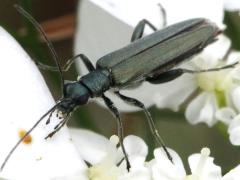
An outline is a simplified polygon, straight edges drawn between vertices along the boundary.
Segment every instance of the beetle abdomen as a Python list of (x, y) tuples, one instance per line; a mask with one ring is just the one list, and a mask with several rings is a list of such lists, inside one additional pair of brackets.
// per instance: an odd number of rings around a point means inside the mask
[(213, 24), (206, 21), (202, 21), (202, 24), (199, 24), (188, 31), (179, 33), (175, 36), (170, 38), (163, 42), (157, 44), (152, 47), (146, 49), (131, 57), (126, 60), (119, 63), (111, 68), (111, 73), (113, 81), (115, 86), (120, 87), (130, 83), (139, 79), (139, 78), (143, 80), (153, 71), (157, 69), (161, 69), (163, 73), (164, 72), (170, 69), (196, 53), (200, 51), (210, 43), (214, 41), (220, 30)]

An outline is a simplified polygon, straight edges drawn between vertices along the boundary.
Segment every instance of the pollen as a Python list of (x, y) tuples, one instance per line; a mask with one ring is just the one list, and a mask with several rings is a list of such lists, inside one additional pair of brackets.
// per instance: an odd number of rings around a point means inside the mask
[[(31, 135), (27, 135), (22, 142), (25, 144), (31, 144), (32, 140), (32, 136)], [(23, 138), (27, 132), (26, 130), (22, 129), (21, 128), (18, 132), (18, 134), (19, 138)]]

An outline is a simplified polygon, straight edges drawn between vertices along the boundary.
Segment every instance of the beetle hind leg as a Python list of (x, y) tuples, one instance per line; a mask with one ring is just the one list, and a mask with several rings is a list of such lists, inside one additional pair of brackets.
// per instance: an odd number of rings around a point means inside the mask
[(112, 113), (113, 113), (117, 120), (117, 124), (118, 132), (119, 142), (122, 149), (123, 153), (125, 157), (127, 168), (128, 172), (130, 170), (131, 166), (129, 161), (128, 156), (125, 149), (123, 142), (123, 136), (124, 138), (123, 130), (123, 126), (119, 111), (118, 110), (114, 105), (112, 101), (107, 97), (103, 94), (102, 97), (105, 103)]
[(153, 135), (158, 144), (161, 145), (165, 152), (169, 160), (172, 162), (172, 157), (168, 151), (163, 140), (162, 139), (157, 129), (150, 113), (146, 108), (145, 105), (136, 99), (125, 96), (121, 94), (118, 91), (114, 93), (124, 101), (131, 105), (141, 108), (144, 112), (148, 120), (148, 122), (151, 132)]
[(180, 68), (171, 70), (161, 73), (156, 72), (156, 73), (144, 79), (150, 83), (155, 84), (159, 84), (168, 82), (173, 80), (179, 77), (185, 73), (192, 74), (204, 73), (209, 72), (213, 72), (222, 70), (226, 69), (230, 69), (236, 67), (240, 62), (237, 61), (237, 62), (224, 66), (215, 68), (207, 69), (195, 70)]

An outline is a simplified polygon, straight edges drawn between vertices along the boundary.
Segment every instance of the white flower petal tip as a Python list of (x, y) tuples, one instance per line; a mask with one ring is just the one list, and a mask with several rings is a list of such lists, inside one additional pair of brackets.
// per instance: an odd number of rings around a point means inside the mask
[(218, 110), (217, 110), (215, 115), (216, 119), (217, 119), (221, 121), (227, 125), (231, 124), (230, 123), (237, 114), (236, 113), (232, 108), (222, 108)]
[(173, 163), (169, 160), (167, 156), (165, 150), (164, 152), (163, 148), (158, 148), (154, 150), (154, 155), (155, 159), (152, 163), (152, 172), (154, 179), (166, 179), (167, 176), (170, 179), (175, 179), (183, 177), (186, 175), (183, 164), (180, 157), (179, 156), (176, 152), (169, 148), (167, 148), (172, 158)]
[(240, 95), (240, 87), (238, 87), (234, 89), (232, 94), (232, 98), (234, 106), (237, 108), (238, 112), (240, 112), (240, 101), (239, 103)]
[(234, 117), (234, 118), (231, 122), (229, 126), (228, 130), (230, 141), (233, 145), (239, 146), (240, 144), (240, 114), (238, 114), (238, 115)]
[(146, 157), (148, 153), (148, 148), (145, 142), (139, 137), (133, 135), (129, 135), (125, 138), (124, 139), (124, 143), (127, 153), (130, 157), (133, 156), (139, 156)]
[(215, 124), (216, 120), (214, 116), (217, 106), (213, 94), (205, 92), (203, 92), (194, 99), (188, 106), (186, 110), (185, 115), (190, 124), (196, 124), (202, 122), (206, 123), (208, 126), (212, 126)]
[(229, 139), (230, 137), (230, 141), (233, 145), (237, 146), (240, 146), (240, 127), (236, 128), (233, 130), (229, 132), (230, 136)]

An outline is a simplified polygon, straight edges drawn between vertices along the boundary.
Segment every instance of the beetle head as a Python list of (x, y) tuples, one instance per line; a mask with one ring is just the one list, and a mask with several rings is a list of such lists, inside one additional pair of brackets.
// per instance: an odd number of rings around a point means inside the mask
[(60, 103), (58, 108), (62, 113), (67, 114), (73, 111), (77, 106), (86, 104), (87, 103), (90, 96), (89, 90), (79, 82), (70, 82), (65, 84), (64, 85), (64, 89), (62, 102)]

